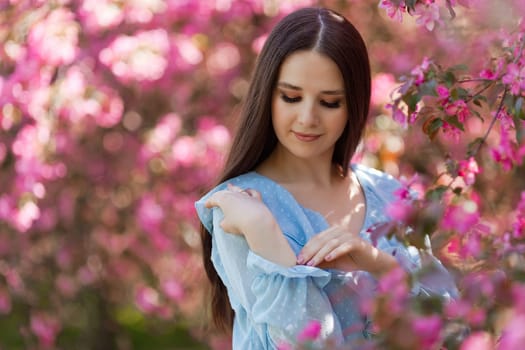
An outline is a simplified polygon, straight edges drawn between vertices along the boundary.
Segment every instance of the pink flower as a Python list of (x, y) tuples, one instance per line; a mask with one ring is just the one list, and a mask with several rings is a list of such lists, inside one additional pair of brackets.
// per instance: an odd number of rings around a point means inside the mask
[(164, 281), (163, 281), (161, 285), (163, 293), (174, 301), (180, 302), (183, 299), (184, 295), (184, 289), (183, 287), (177, 280), (173, 279), (168, 279)]
[(440, 333), (442, 324), (441, 317), (437, 315), (432, 315), (428, 316), (424, 316), (416, 318), (412, 322), (412, 328), (415, 334), (419, 339), (421, 348), (425, 349), (429, 349), (433, 347), (440, 338)]
[(436, 87), (436, 90), (441, 101), (447, 101), (450, 96), (450, 92), (448, 88), (445, 86), (441, 84)]
[(146, 194), (141, 200), (138, 209), (138, 221), (141, 227), (148, 232), (152, 232), (157, 231), (165, 217), (164, 211), (162, 207), (156, 201), (151, 195)]
[(464, 341), (461, 345), (460, 350), (490, 350), (494, 349), (494, 341), (490, 333), (482, 331), (471, 333)]
[(406, 11), (406, 7), (404, 2), (403, 0), (399, 1), (398, 1), (381, 0), (379, 4), (379, 8), (382, 8), (386, 10), (388, 16), (393, 19), (399, 21), (397, 22), (402, 22), (403, 17), (403, 13)]
[(115, 76), (123, 82), (138, 81), (155, 81), (160, 79), (164, 74), (168, 65), (167, 55), (170, 48), (170, 44), (167, 32), (163, 29), (152, 30), (140, 32), (134, 36), (122, 35), (118, 37), (106, 48), (100, 52), (99, 58), (102, 63), (109, 67)]
[(435, 23), (440, 23), (440, 18), (439, 7), (437, 3), (431, 3), (425, 5), (418, 3), (415, 8), (416, 9), (415, 13), (418, 17), (416, 20), (416, 24), (420, 25), (424, 25), (427, 29), (427, 30), (431, 31), (434, 29)]
[(30, 328), (32, 332), (36, 335), (41, 345), (45, 348), (51, 348), (54, 346), (56, 337), (60, 330), (61, 326), (57, 318), (45, 313), (41, 312), (33, 312), (30, 317)]
[(159, 295), (157, 291), (150, 287), (146, 286), (138, 287), (135, 293), (135, 303), (139, 309), (148, 314), (152, 313), (158, 310), (160, 304)]
[(396, 84), (396, 81), (393, 75), (388, 73), (379, 73), (374, 76), (372, 83), (372, 87), (371, 102), (374, 105), (382, 105), (388, 102), (390, 94), (393, 91)]
[(492, 70), (488, 69), (483, 69), (479, 74), (480, 77), (484, 79), (491, 80), (492, 80), (496, 79), (497, 75)]
[(79, 14), (88, 32), (97, 32), (106, 29), (113, 28), (122, 22), (124, 18), (124, 12), (117, 0), (84, 0), (79, 10)]
[(478, 210), (477, 204), (473, 201), (468, 200), (463, 203), (456, 205), (451, 205), (447, 207), (444, 215), (441, 222), (441, 227), (446, 230), (454, 230), (460, 233), (464, 234), (470, 231), (479, 221), (480, 216)]
[(397, 200), (388, 204), (386, 211), (387, 214), (390, 218), (399, 222), (406, 222), (413, 212), (414, 208), (410, 202), (406, 200)]
[(465, 123), (466, 118), (470, 116), (470, 111), (465, 101), (463, 100), (457, 100), (445, 106), (445, 111), (447, 115), (454, 116), (454, 115), (458, 117), (458, 119), (461, 123)]
[(523, 344), (525, 344), (525, 332), (522, 330), (525, 329), (525, 314), (515, 314), (508, 322), (504, 330), (501, 338), (497, 346), (497, 350), (520, 350), (523, 348)]
[(300, 333), (297, 338), (298, 342), (302, 343), (303, 342), (311, 341), (315, 340), (319, 337), (321, 330), (321, 324), (319, 321), (313, 320), (312, 319)]
[(473, 157), (471, 157), (467, 160), (462, 160), (459, 162), (459, 166), (458, 175), (462, 177), (467, 185), (472, 185), (475, 181), (476, 175), (480, 173), (480, 169), (476, 161)]
[(41, 60), (51, 65), (63, 65), (71, 63), (76, 57), (77, 51), (79, 28), (78, 24), (74, 20), (74, 14), (64, 8), (60, 7), (52, 12), (43, 20), (35, 25), (30, 31), (28, 40), (29, 46)]
[(519, 66), (514, 63), (510, 63), (507, 67), (507, 72), (502, 78), (502, 83), (510, 85), (510, 90), (513, 95), (520, 95), (520, 91), (525, 89), (525, 66)]
[(11, 302), (11, 298), (7, 289), (3, 287), (0, 286), (0, 315), (5, 315), (10, 313), (11, 311), (12, 306)]
[(428, 70), (432, 61), (426, 57), (424, 57), (422, 64), (412, 69), (411, 73), (415, 78), (414, 84), (417, 86), (422, 84), (424, 82), (425, 78), (425, 74)]

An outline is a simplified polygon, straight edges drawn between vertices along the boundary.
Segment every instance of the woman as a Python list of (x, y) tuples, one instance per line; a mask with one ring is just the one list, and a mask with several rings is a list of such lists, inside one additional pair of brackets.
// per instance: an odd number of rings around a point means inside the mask
[[(273, 349), (281, 341), (292, 341), (300, 330), (312, 319), (321, 322), (321, 339), (331, 338), (337, 343), (348, 343), (369, 337), (369, 320), (359, 313), (357, 302), (360, 294), (369, 293), (377, 277), (400, 265), (410, 272), (419, 266), (419, 255), (392, 239), (381, 238), (376, 246), (371, 244), (366, 230), (373, 224), (386, 221), (385, 208), (400, 185), (397, 181), (381, 172), (349, 163), (361, 138), (367, 119), (370, 97), (370, 69), (366, 47), (359, 33), (343, 16), (324, 8), (307, 8), (293, 12), (279, 22), (269, 36), (260, 54), (240, 118), (240, 123), (218, 185), (195, 204), (202, 224), (202, 237), (205, 269), (212, 284), (212, 311), (215, 323), (225, 329), (233, 327), (233, 349)], [(413, 292), (429, 291), (446, 296), (456, 293), (454, 284), (438, 288), (417, 285)]]

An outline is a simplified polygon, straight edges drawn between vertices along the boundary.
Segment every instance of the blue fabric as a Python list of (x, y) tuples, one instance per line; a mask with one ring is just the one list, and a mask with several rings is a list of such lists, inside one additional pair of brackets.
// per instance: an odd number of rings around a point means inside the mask
[[(244, 237), (226, 233), (220, 227), (223, 215), (219, 208), (206, 209), (204, 203), (212, 193), (226, 188), (226, 182), (216, 187), (194, 204), (200, 219), (212, 236), (212, 250), (211, 259), (220, 277), (227, 288), (230, 302), (235, 313), (233, 333), (233, 350), (254, 350), (273, 349), (282, 341), (292, 342), (310, 320), (318, 320), (322, 326), (320, 341), (331, 338), (339, 345), (368, 337), (367, 328), (370, 322), (360, 314), (357, 303), (359, 294), (373, 293), (376, 281), (367, 271), (346, 272), (299, 265), (290, 268), (281, 266), (261, 257), (249, 249)], [(311, 237), (329, 227), (324, 217), (318, 212), (302, 207), (288, 191), (272, 180), (255, 172), (250, 172), (226, 181), (242, 188), (253, 188), (260, 192), (263, 200), (273, 214), (296, 255)], [(377, 223), (388, 221), (385, 211), (386, 204), (394, 200), (394, 191), (401, 186), (399, 182), (385, 173), (358, 164), (351, 166), (362, 187), (366, 202), (366, 212), (364, 224), (360, 236), (370, 241), (367, 229)], [(412, 272), (421, 267), (421, 259), (418, 250), (413, 247), (407, 248), (396, 240), (383, 237), (378, 240), (377, 247), (394, 255), (407, 271)], [(412, 293), (438, 294), (446, 298), (455, 297), (457, 290), (449, 274), (437, 259), (427, 253), (427, 257), (434, 259), (443, 276), (437, 286), (435, 278), (426, 285), (422, 282), (415, 283)]]

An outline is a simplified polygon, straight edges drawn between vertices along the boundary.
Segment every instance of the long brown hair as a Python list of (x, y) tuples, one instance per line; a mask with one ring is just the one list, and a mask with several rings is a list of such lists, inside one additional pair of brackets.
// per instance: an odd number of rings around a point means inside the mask
[[(250, 86), (241, 109), (240, 118), (224, 168), (216, 183), (220, 183), (254, 169), (269, 156), (276, 146), (277, 140), (271, 121), (271, 100), (282, 62), (292, 53), (299, 50), (314, 50), (331, 58), (337, 65), (343, 76), (347, 106), (348, 120), (342, 135), (336, 143), (332, 161), (341, 168), (346, 176), (349, 163), (360, 141), (368, 117), (371, 89), (370, 67), (366, 46), (361, 36), (354, 26), (340, 14), (324, 8), (303, 8), (284, 17), (273, 29), (267, 39), (257, 60)], [(203, 250), (203, 263), (212, 288), (211, 310), (214, 323), (220, 330), (231, 331), (234, 314), (229, 302), (226, 288), (220, 279), (210, 259), (212, 246), (211, 236), (201, 223), (201, 238)]]

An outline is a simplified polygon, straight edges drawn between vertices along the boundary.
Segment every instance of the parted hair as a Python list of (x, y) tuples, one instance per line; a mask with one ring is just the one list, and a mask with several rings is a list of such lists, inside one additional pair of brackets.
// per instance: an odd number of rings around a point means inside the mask
[[(289, 14), (279, 21), (268, 36), (256, 62), (248, 91), (243, 101), (236, 130), (223, 170), (218, 179), (217, 184), (253, 170), (271, 154), (278, 142), (272, 124), (271, 109), (272, 95), (275, 90), (281, 65), (288, 56), (297, 51), (304, 50), (313, 50), (328, 57), (336, 63), (343, 77), (348, 118), (344, 131), (335, 146), (332, 162), (340, 168), (346, 176), (349, 163), (361, 139), (368, 115), (371, 91), (371, 80), (369, 60), (366, 46), (359, 32), (346, 18), (334, 11), (324, 8), (303, 8)], [(216, 271), (211, 261), (212, 237), (201, 223), (201, 239), (203, 251), (203, 261), (206, 273), (211, 284), (211, 311), (214, 324), (221, 330), (231, 331), (233, 323), (234, 314), (229, 302), (226, 288)]]

